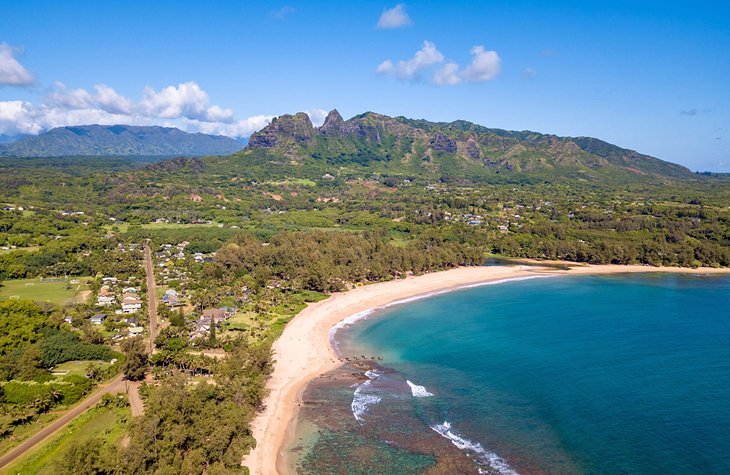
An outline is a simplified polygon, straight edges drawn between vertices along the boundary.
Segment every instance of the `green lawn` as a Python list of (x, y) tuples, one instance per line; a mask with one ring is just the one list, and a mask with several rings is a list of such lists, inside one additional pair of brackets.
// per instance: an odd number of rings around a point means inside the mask
[(110, 362), (98, 360), (96, 361), (85, 360), (81, 361), (70, 361), (58, 365), (53, 368), (52, 372), (57, 373), (68, 371), (67, 375), (73, 375), (86, 376), (87, 373), (86, 368), (91, 363), (95, 363), (103, 370), (107, 369), (111, 364)]
[(113, 408), (95, 407), (78, 417), (53, 437), (41, 446), (23, 457), (6, 469), (6, 473), (25, 475), (45, 474), (52, 475), (58, 473), (56, 462), (63, 459), (73, 444), (85, 444), (92, 440), (101, 440), (107, 443), (117, 443), (123, 435), (128, 421), (131, 415), (128, 407), (122, 408)]
[[(28, 279), (20, 279), (3, 281), (0, 290), (0, 300), (17, 299), (28, 299), (36, 301), (46, 301), (60, 305), (71, 302), (78, 293), (89, 288), (85, 283), (91, 277), (73, 277), (66, 281), (54, 282), (41, 282), (40, 278)], [(71, 284), (71, 280), (79, 280), (78, 284)]]

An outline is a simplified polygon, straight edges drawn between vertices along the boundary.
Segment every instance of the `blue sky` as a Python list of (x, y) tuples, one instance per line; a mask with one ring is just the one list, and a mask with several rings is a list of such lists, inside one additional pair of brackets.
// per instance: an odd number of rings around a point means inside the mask
[(53, 2), (0, 0), (0, 133), (38, 132), (53, 126), (95, 122), (157, 123), (231, 135), (248, 135), (272, 116), (304, 110), (321, 121), (322, 111), (336, 107), (346, 118), (365, 111), (442, 121), (464, 119), (492, 127), (579, 136), (593, 136), (699, 170), (730, 171), (730, 6), (722, 2), (589, 1), (413, 2), (296, 2)]

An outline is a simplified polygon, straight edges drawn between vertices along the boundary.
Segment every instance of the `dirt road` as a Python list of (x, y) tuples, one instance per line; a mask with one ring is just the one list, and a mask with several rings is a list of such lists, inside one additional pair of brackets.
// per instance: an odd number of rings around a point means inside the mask
[(147, 243), (144, 248), (145, 265), (147, 288), (148, 311), (150, 320), (148, 348), (147, 349), (148, 353), (153, 353), (154, 349), (154, 339), (156, 338), (158, 329), (157, 314), (157, 306), (155, 288), (156, 288), (151, 250)]

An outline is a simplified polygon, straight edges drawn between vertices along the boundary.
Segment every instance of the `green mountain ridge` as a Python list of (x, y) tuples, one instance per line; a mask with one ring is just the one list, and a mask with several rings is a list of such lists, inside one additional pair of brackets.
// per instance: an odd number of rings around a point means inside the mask
[(368, 111), (345, 121), (337, 110), (332, 110), (321, 127), (314, 127), (306, 114), (284, 115), (273, 120), (268, 126), (251, 136), (247, 147), (235, 156), (260, 163), (299, 165), (316, 164), (332, 167), (367, 166), (376, 172), (450, 179), (487, 180), (498, 175), (556, 177), (593, 181), (637, 181), (663, 179), (680, 179), (692, 176), (692, 172), (687, 168), (589, 137), (562, 137), (527, 131), (511, 131), (489, 128), (461, 120), (448, 123), (439, 123), (403, 117), (390, 117)]
[(23, 157), (95, 156), (151, 156), (192, 155), (196, 156), (213, 155), (227, 155), (240, 150), (244, 146), (240, 142), (228, 137), (198, 133), (188, 133), (175, 128), (155, 126), (104, 125), (84, 125), (86, 126), (59, 127), (35, 136), (26, 136), (14, 142), (0, 145), (0, 156)]

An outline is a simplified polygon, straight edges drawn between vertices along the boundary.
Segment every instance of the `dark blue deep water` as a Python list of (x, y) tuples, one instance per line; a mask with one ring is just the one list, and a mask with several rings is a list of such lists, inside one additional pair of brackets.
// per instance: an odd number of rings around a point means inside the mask
[[(309, 414), (336, 413), (340, 426), (317, 421), (303, 410), (300, 426), (308, 426), (308, 448), (300, 449), (303, 471), (327, 473), (336, 450), (347, 456), (351, 469), (332, 469), (331, 473), (421, 473), (430, 469), (435, 473), (449, 473), (449, 468), (433, 469), (446, 455), (430, 450), (440, 443), (422, 438), (430, 437), (467, 456), (475, 473), (700, 474), (730, 474), (730, 281), (728, 277), (663, 274), (541, 278), (466, 289), (384, 309), (336, 334), (342, 355), (379, 355), (378, 368), (356, 384), (316, 383), (308, 390), (319, 405)], [(421, 445), (409, 447), (402, 432), (410, 432)]]

